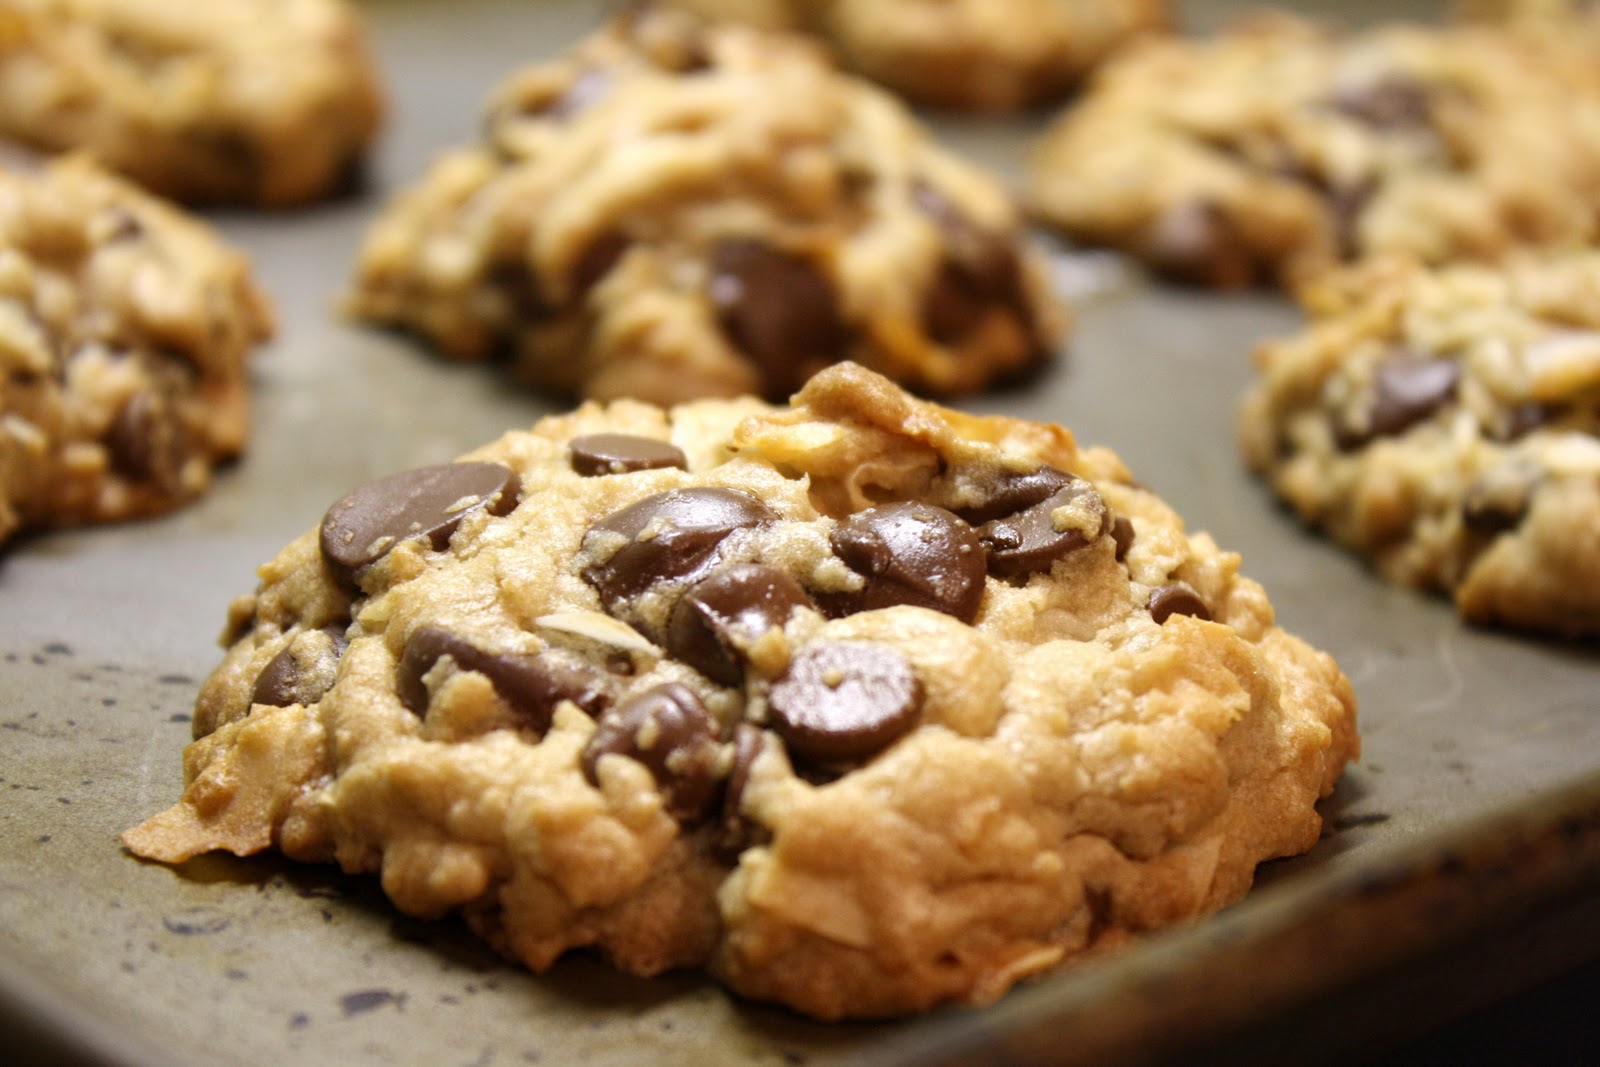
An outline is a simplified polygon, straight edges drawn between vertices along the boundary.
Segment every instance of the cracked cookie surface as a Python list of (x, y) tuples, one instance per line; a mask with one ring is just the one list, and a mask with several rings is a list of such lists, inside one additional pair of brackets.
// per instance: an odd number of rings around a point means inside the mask
[(1368, 557), (1379, 571), (1396, 582), (1448, 592), (1466, 619), (1573, 637), (1600, 635), (1600, 253), (1515, 257), (1503, 270), (1464, 264), (1431, 271), (1409, 260), (1376, 261), (1329, 277), (1304, 295), (1311, 322), (1299, 335), (1261, 345), (1256, 354), (1261, 378), (1243, 405), (1241, 432), (1247, 459), (1304, 520)]
[(170, 510), (206, 490), (213, 466), (243, 450), (247, 426), (246, 357), (272, 330), (270, 310), (242, 255), (225, 246), (210, 227), (81, 159), (70, 159), (35, 175), (0, 170), (0, 539), (22, 528), (45, 528), (146, 516)]
[(750, 21), (768, 28), (807, 31), (828, 43), (844, 66), (918, 103), (988, 112), (1014, 111), (1064, 97), (1085, 74), (1123, 44), (1141, 34), (1165, 29), (1170, 22), (1166, 0), (914, 0), (674, 0), (670, 4), (716, 17)]
[(996, 179), (938, 148), (898, 102), (871, 86), (838, 73), (803, 39), (736, 26), (714, 26), (680, 13), (653, 12), (620, 18), (562, 56), (514, 75), (492, 96), (481, 144), (447, 153), (416, 186), (396, 197), (368, 234), (347, 305), (355, 316), (415, 332), (452, 358), (478, 360), (509, 350), (517, 376), (543, 389), (598, 398), (626, 396), (658, 403), (751, 393), (784, 398), (821, 366), (849, 357), (920, 391), (956, 394), (1023, 372), (1048, 359), (1062, 331), (1062, 314), (1049, 295), (1042, 255), (1026, 245), (1013, 204)]
[(187, 202), (225, 202), (280, 207), (320, 199), (348, 186), (381, 119), (381, 93), (358, 14), (344, 0), (211, 0), (193, 5), (157, 0), (12, 0), (0, 14), (0, 132), (51, 151), (83, 150), (156, 192)]
[(1433, 28), (1395, 24), (1345, 36), (1282, 16), (1258, 19), (1207, 40), (1166, 39), (1138, 44), (1104, 67), (1081, 102), (1041, 136), (1030, 159), (1026, 198), (1036, 217), (1080, 240), (1122, 248), (1173, 277), (1223, 288), (1271, 282), (1293, 287), (1330, 267), (1374, 253), (1409, 254), (1430, 263), (1497, 259), (1520, 245), (1571, 246), (1594, 240), (1600, 227), (1600, 93), (1588, 50), (1554, 46), (1555, 36), (1480, 26)]
[(200, 692), (181, 801), (123, 836), (136, 854), (175, 863), (210, 849), (264, 851), (376, 873), (400, 909), (429, 917), (457, 910), (498, 949), (540, 970), (569, 949), (593, 945), (629, 973), (703, 965), (735, 991), (830, 1020), (993, 1000), (1020, 979), (1230, 903), (1247, 891), (1259, 861), (1309, 849), (1320, 833), (1316, 808), (1357, 748), (1352, 691), (1332, 659), (1278, 628), (1265, 595), (1205, 534), (1192, 534), (1105, 449), (1080, 448), (1062, 427), (962, 414), (914, 399), (885, 379), (848, 362), (822, 371), (784, 408), (746, 400), (704, 400), (665, 410), (631, 401), (585, 405), (442, 466), (402, 473), (354, 490), (262, 570), (258, 591), (233, 603), (223, 661)]

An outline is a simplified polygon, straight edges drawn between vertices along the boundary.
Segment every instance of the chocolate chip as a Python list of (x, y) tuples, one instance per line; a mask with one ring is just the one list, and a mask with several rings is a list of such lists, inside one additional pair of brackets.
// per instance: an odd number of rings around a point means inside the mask
[(1461, 513), (1463, 526), (1470, 532), (1486, 537), (1494, 537), (1518, 527), (1528, 513), (1534, 491), (1542, 476), (1536, 468), (1511, 464), (1487, 471), (1472, 482), (1463, 495)]
[(1111, 534), (1115, 544), (1115, 557), (1118, 563), (1124, 562), (1135, 538), (1135, 532), (1131, 521), (1123, 516), (1119, 515), (1114, 518), (1111, 529)]
[[(296, 641), (292, 640), (266, 664), (258, 675), (252, 690), (251, 703), (280, 707), (286, 707), (295, 704), (311, 704), (320, 700), (330, 686), (331, 671), (307, 673), (294, 653)], [(337, 662), (347, 646), (344, 625), (324, 627), (322, 632), (328, 636), (333, 658)]]
[(923, 301), (923, 321), (930, 337), (939, 344), (956, 345), (999, 310), (1025, 320), (1029, 312), (1014, 241), (1007, 235), (996, 234), (977, 225), (937, 188), (919, 179), (910, 188), (911, 201), (934, 221), (942, 234), (947, 253)]
[(1492, 434), (1496, 440), (1507, 442), (1517, 440), (1559, 418), (1563, 412), (1562, 406), (1534, 401), (1527, 401), (1514, 406), (1507, 411), (1502, 424), (1493, 429)]
[(833, 551), (850, 569), (866, 579), (861, 590), (828, 596), (823, 603), (829, 614), (837, 616), (907, 604), (942, 612), (969, 623), (976, 617), (983, 596), (986, 570), (985, 554), (972, 527), (960, 517), (940, 507), (918, 503), (896, 503), (867, 509), (850, 516), (836, 527), (829, 540)]
[(1384, 359), (1374, 369), (1371, 396), (1360, 423), (1354, 426), (1344, 423), (1335, 425), (1335, 442), (1343, 450), (1361, 447), (1376, 437), (1398, 435), (1429, 416), (1455, 396), (1461, 372), (1456, 361), (1446, 358), (1422, 358), (1402, 352)]
[(600, 433), (576, 437), (568, 444), (571, 468), (580, 475), (591, 476), (627, 473), (668, 468), (687, 469), (687, 459), (681, 450), (668, 442), (659, 439), (619, 433)]
[(1138, 251), (1160, 273), (1181, 281), (1224, 288), (1242, 288), (1254, 284), (1258, 276), (1258, 270), (1249, 250), (1236, 234), (1225, 210), (1207, 199), (1179, 203), (1156, 217), (1145, 228)]
[(1431, 94), (1428, 87), (1403, 74), (1395, 73), (1366, 84), (1345, 86), (1336, 92), (1330, 104), (1335, 110), (1379, 131), (1396, 131), (1429, 126), (1431, 107)]
[(714, 839), (714, 846), (720, 858), (732, 863), (746, 848), (759, 843), (767, 836), (763, 828), (744, 817), (741, 811), (742, 801), (754, 763), (764, 750), (767, 736), (765, 731), (750, 723), (740, 723), (735, 731), (733, 763), (723, 795), (720, 824)]
[(1194, 589), (1185, 583), (1179, 582), (1155, 588), (1150, 594), (1146, 605), (1156, 623), (1161, 624), (1174, 615), (1189, 615), (1209, 622), (1212, 618), (1209, 608)]
[(573, 287), (577, 295), (585, 294), (613, 268), (632, 243), (625, 235), (615, 231), (607, 231), (595, 238), (578, 257), (572, 268)]
[(589, 782), (598, 784), (597, 764), (604, 755), (618, 755), (633, 759), (647, 767), (663, 792), (667, 811), (681, 821), (694, 821), (706, 815), (715, 799), (719, 781), (718, 770), (722, 752), (715, 720), (694, 691), (679, 683), (666, 683), (631, 698), (600, 717), (595, 732), (583, 750), (581, 762)]
[(994, 476), (982, 487), (980, 500), (975, 503), (965, 503), (954, 509), (959, 516), (974, 525), (1015, 514), (1041, 502), (1077, 480), (1073, 476), (1048, 465), (1042, 465), (1035, 470), (1025, 473), (1001, 472)]
[(1014, 515), (989, 521), (978, 529), (978, 538), (988, 554), (987, 566), (990, 573), (1000, 578), (1018, 578), (1049, 569), (1056, 560), (1093, 542), (1110, 530), (1111, 515), (1104, 502), (1087, 482), (1075, 479), (1073, 483), (1057, 491), (1044, 500)]
[(708, 294), (729, 342), (752, 359), (762, 380), (762, 390), (769, 399), (785, 398), (818, 369), (845, 357), (850, 333), (842, 317), (830, 282), (811, 261), (778, 251), (759, 241), (739, 239), (722, 242), (713, 250)]
[(362, 486), (332, 505), (321, 523), (320, 544), (323, 557), (340, 577), (350, 583), (359, 569), (383, 556), (400, 542), (415, 537), (427, 537), (435, 550), (442, 550), (464, 517), (484, 508), (494, 515), (506, 515), (516, 504), (520, 486), (519, 477), (505, 465), (489, 462), (464, 462), (407, 471)]
[(862, 758), (880, 750), (915, 726), (921, 709), (921, 686), (905, 657), (892, 647), (869, 641), (832, 641), (804, 647), (793, 659), (787, 672), (773, 685), (769, 696), (770, 724), (795, 758), (833, 763)]
[(788, 573), (765, 564), (743, 563), (721, 568), (691, 587), (679, 600), (672, 613), (665, 640), (669, 654), (718, 682), (731, 686), (740, 684), (748, 648), (772, 629), (782, 629), (795, 609), (813, 606), (810, 597)]
[(188, 454), (180, 429), (168, 410), (165, 400), (151, 392), (140, 392), (132, 396), (121, 406), (104, 439), (113, 470), (130, 480), (151, 484), (164, 493), (174, 493), (181, 487), (181, 472)]
[(440, 659), (449, 656), (458, 670), (478, 672), (487, 677), (502, 700), (532, 729), (541, 733), (549, 727), (556, 705), (567, 699), (592, 716), (603, 712), (612, 699), (609, 687), (600, 673), (557, 658), (551, 653), (494, 653), (485, 651), (458, 635), (441, 627), (425, 626), (410, 635), (396, 672), (397, 691), (405, 706), (419, 716), (426, 716), (430, 695), (424, 678)]
[(617, 537), (622, 544), (603, 561), (584, 568), (581, 576), (597, 590), (606, 609), (613, 612), (657, 582), (693, 577), (711, 565), (721, 542), (735, 531), (774, 522), (778, 517), (756, 497), (742, 490), (714, 487), (670, 490), (648, 496), (600, 520), (585, 534), (584, 546)]

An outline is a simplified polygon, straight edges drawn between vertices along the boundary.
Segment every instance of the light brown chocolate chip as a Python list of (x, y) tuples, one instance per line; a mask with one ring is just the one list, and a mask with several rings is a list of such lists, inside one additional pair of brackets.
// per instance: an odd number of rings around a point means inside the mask
[(778, 517), (751, 493), (735, 489), (711, 487), (671, 490), (646, 497), (598, 521), (585, 536), (585, 547), (597, 539), (620, 539), (620, 546), (605, 559), (582, 570), (583, 579), (596, 589), (606, 610), (614, 613), (626, 606), (628, 601), (659, 582), (693, 577), (712, 566), (720, 543), (735, 531), (774, 522)]
[(835, 763), (868, 757), (912, 729), (919, 719), (922, 700), (921, 687), (907, 659), (893, 647), (870, 641), (831, 641), (808, 646), (795, 655), (787, 672), (774, 684), (769, 695), (770, 725), (796, 759)]
[(580, 758), (588, 781), (598, 785), (598, 763), (604, 755), (618, 755), (633, 759), (647, 767), (664, 794), (666, 810), (681, 822), (697, 821), (709, 813), (720, 783), (718, 773), (722, 747), (718, 741), (716, 722), (694, 691), (679, 683), (666, 683), (643, 692), (602, 715)]
[[(262, 668), (253, 686), (250, 703), (279, 707), (285, 707), (295, 704), (313, 704), (322, 698), (328, 687), (313, 677), (308, 677), (294, 653), (294, 641), (292, 640)], [(341, 657), (348, 643), (345, 636), (345, 625), (323, 627), (329, 639), (334, 661)]]
[(814, 606), (803, 588), (786, 572), (763, 564), (743, 563), (721, 568), (691, 587), (680, 599), (672, 612), (665, 641), (670, 654), (721, 684), (733, 686), (741, 683), (748, 649), (771, 629), (782, 629), (796, 608)]
[(572, 469), (582, 476), (599, 476), (668, 468), (687, 469), (687, 460), (682, 450), (668, 442), (659, 439), (620, 433), (599, 433), (576, 437), (569, 444), (569, 458)]
[(407, 471), (361, 486), (334, 504), (324, 516), (320, 531), (321, 556), (342, 580), (353, 584), (356, 571), (387, 554), (396, 545), (413, 537), (427, 537), (435, 550), (442, 550), (465, 517), (483, 508), (496, 515), (506, 515), (516, 504), (521, 483), (515, 471), (493, 462), (464, 462)]
[(753, 361), (762, 379), (762, 392), (770, 399), (781, 399), (798, 388), (813, 372), (846, 356), (850, 333), (842, 317), (830, 282), (812, 262), (776, 250), (760, 241), (731, 239), (715, 247), (707, 293), (730, 342)]
[(947, 509), (920, 503), (895, 503), (867, 509), (852, 515), (838, 525), (829, 539), (833, 551), (850, 569), (866, 579), (862, 589), (825, 598), (824, 608), (835, 616), (905, 604), (940, 611), (969, 624), (978, 614), (984, 590), (986, 558), (975, 531), (968, 523)]
[(479, 672), (489, 679), (495, 690), (526, 726), (542, 734), (548, 728), (557, 704), (568, 699), (591, 716), (600, 714), (612, 702), (611, 688), (600, 673), (556, 658), (552, 654), (496, 653), (484, 651), (458, 635), (441, 627), (424, 626), (410, 636), (396, 671), (396, 690), (405, 706), (419, 716), (426, 716), (430, 696), (424, 678), (437, 662), (448, 655), (457, 670)]
[(1205, 602), (1193, 588), (1185, 583), (1178, 582), (1153, 589), (1146, 604), (1155, 623), (1161, 624), (1174, 615), (1188, 615), (1210, 622), (1212, 616)]
[[(1074, 478), (1073, 483), (1019, 513), (985, 523), (978, 531), (979, 539), (988, 554), (988, 571), (1002, 578), (1019, 578), (1049, 569), (1055, 561), (1093, 542), (1108, 532), (1111, 526), (1111, 515), (1103, 500), (1088, 482)], [(1056, 512), (1068, 508), (1077, 521), (1069, 523), (1059, 523)]]

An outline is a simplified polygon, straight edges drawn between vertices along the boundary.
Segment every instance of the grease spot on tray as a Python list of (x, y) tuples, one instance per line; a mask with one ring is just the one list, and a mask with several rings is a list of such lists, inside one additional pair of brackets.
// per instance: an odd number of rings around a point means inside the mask
[(406, 994), (384, 989), (369, 989), (356, 991), (342, 995), (339, 999), (342, 1014), (346, 1019), (390, 1005), (394, 1005), (397, 1009), (402, 1009), (406, 1000)]

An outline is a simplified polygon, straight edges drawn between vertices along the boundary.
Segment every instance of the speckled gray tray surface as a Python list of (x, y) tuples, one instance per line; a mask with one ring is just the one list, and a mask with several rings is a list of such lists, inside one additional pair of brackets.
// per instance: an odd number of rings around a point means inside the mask
[[(634, 982), (580, 956), (536, 977), (494, 958), (453, 923), (425, 925), (398, 917), (371, 882), (269, 859), (202, 859), (177, 872), (127, 857), (115, 834), (176, 797), (194, 689), (220, 656), (215, 643), (229, 598), (253, 586), (253, 570), (350, 487), (386, 472), (443, 460), (552, 410), (548, 400), (510, 388), (486, 368), (444, 366), (405, 341), (339, 321), (330, 308), (381, 195), (415, 177), (435, 150), (470, 137), (480, 96), (519, 61), (556, 51), (597, 20), (593, 5), (393, 2), (367, 5), (391, 84), (393, 116), (367, 196), (297, 214), (218, 217), (229, 236), (250, 249), (281, 313), (280, 338), (258, 358), (252, 452), (196, 507), (159, 521), (30, 538), (0, 560), (0, 1053), (123, 1064), (918, 1063), (1136, 1059), (1172, 1052), (1309, 1001), (1380, 966), (1481, 933), (1485, 924), (1582, 886), (1600, 870), (1600, 655), (1462, 627), (1445, 602), (1384, 585), (1340, 551), (1302, 532), (1241, 469), (1231, 427), (1253, 340), (1293, 329), (1295, 313), (1272, 295), (1225, 297), (1149, 286), (1130, 275), (1082, 302), (1067, 358), (1027, 389), (972, 399), (966, 407), (1066, 423), (1086, 442), (1108, 444), (1191, 522), (1243, 554), (1246, 572), (1265, 583), (1286, 626), (1336, 655), (1358, 688), (1366, 753), (1326, 807), (1329, 832), (1309, 856), (1264, 867), (1256, 893), (1220, 917), (1015, 993), (995, 1007), (885, 1025), (820, 1027), (775, 1010), (736, 1003), (692, 974)], [(939, 122), (947, 142), (1013, 176), (1033, 120)], [(1371, 1024), (1373, 1004), (1340, 1000), (1351, 1033)], [(1200, 4), (1187, 16), (1202, 26), (1232, 5)], [(1089, 259), (1090, 274), (1120, 276), (1112, 260)], [(1082, 280), (1084, 262), (1063, 263), (1063, 284)]]

